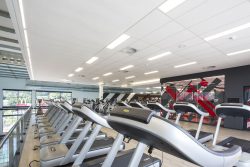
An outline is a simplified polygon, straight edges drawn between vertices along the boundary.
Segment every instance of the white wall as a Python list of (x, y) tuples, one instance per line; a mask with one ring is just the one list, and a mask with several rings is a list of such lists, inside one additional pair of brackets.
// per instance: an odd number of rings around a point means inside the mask
[(24, 79), (5, 78), (1, 78), (0, 76), (0, 108), (2, 108), (3, 98), (3, 89), (18, 89), (29, 90), (33, 90), (33, 94), (32, 103), (34, 106), (35, 102), (34, 90), (55, 91), (63, 91), (72, 92), (72, 98), (77, 98), (79, 102), (82, 102), (83, 98), (94, 99), (98, 98), (98, 92), (88, 92), (73, 90), (58, 87), (48, 88), (37, 87), (31, 86), (33, 87), (27, 86), (26, 85), (26, 80)]

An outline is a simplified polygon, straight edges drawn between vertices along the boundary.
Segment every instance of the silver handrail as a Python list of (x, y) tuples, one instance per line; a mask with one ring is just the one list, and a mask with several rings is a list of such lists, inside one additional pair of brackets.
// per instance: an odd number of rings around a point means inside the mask
[(24, 117), (26, 117), (28, 113), (28, 111), (33, 107), (30, 106), (25, 112), (22, 116), (22, 117), (18, 119), (18, 120), (12, 127), (1, 141), (0, 144), (0, 149), (1, 149), (5, 142), (16, 128), (17, 126), (20, 122), (20, 121), (24, 119)]

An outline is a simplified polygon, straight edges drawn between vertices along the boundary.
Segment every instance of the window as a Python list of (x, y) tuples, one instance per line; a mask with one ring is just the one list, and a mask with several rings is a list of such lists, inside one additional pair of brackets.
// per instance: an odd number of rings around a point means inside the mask
[(31, 106), (32, 97), (31, 95), (31, 91), (23, 90), (3, 90), (3, 107), (24, 107)]
[[(38, 107), (38, 99), (47, 100), (52, 100), (50, 99), (57, 100), (68, 100), (66, 101), (71, 102), (72, 94), (72, 92), (62, 92), (46, 91), (36, 91), (36, 102)], [(44, 105), (43, 101), (41, 105), (44, 106), (45, 104)]]

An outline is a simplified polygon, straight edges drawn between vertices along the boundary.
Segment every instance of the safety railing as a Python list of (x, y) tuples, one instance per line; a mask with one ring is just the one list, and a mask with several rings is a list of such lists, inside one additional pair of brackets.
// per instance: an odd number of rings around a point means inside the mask
[(0, 166), (3, 167), (14, 167), (18, 166), (20, 158), (21, 153), (23, 146), (26, 134), (27, 129), (28, 129), (30, 117), (31, 115), (31, 107), (29, 107), (26, 111), (22, 116), (22, 117), (18, 119), (18, 120), (13, 126), (2, 140), (1, 139), (0, 146)]

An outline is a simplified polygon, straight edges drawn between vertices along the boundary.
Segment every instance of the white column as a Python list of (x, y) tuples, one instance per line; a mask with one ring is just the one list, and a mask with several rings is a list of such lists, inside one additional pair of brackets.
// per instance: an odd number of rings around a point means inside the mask
[(36, 91), (34, 90), (32, 90), (32, 106), (33, 108), (36, 107)]
[(99, 99), (103, 99), (103, 86), (104, 84), (103, 83), (99, 83)]
[[(3, 110), (0, 110), (0, 134), (4, 133), (3, 132)], [(1, 86), (0, 88), (0, 108), (4, 107), (3, 106), (3, 92)]]

